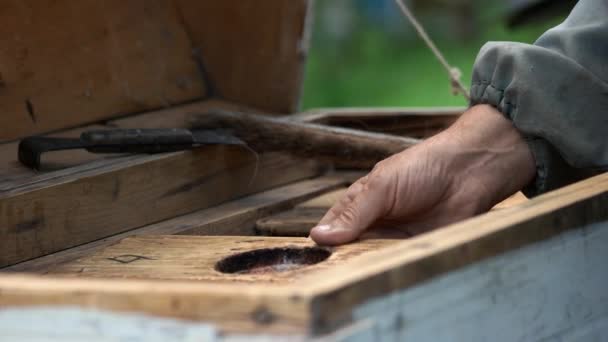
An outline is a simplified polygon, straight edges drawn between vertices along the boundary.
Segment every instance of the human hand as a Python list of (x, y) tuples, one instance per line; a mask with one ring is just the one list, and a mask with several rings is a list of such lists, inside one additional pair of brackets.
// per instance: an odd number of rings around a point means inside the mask
[(367, 230), (373, 227), (389, 227), (406, 231), (411, 234), (418, 234), (440, 226), (461, 220), (489, 210), (492, 206), (516, 192), (533, 180), (535, 173), (535, 163), (527, 144), (513, 125), (494, 108), (486, 105), (478, 105), (465, 112), (454, 125), (445, 131), (417, 145), (380, 162), (369, 174), (351, 185), (342, 199), (332, 207), (311, 232), (311, 238), (319, 244), (330, 245), (342, 244), (355, 240)]

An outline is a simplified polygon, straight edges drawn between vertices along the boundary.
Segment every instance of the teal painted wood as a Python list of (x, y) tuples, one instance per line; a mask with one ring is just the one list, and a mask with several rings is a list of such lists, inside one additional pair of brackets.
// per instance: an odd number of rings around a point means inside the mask
[(192, 323), (168, 319), (163, 319), (137, 314), (128, 314), (67, 307), (39, 307), (37, 308), (20, 308), (0, 310), (0, 341), (5, 342), (99, 342), (162, 342), (175, 341), (184, 342), (217, 341), (217, 330), (209, 325)]
[(334, 336), (336, 340), (359, 341), (378, 340), (389, 341), (608, 341), (608, 222), (602, 222), (562, 234), (550, 239), (466, 267), (436, 278), (415, 287), (364, 303), (353, 312), (356, 323), (365, 322), (363, 328)]

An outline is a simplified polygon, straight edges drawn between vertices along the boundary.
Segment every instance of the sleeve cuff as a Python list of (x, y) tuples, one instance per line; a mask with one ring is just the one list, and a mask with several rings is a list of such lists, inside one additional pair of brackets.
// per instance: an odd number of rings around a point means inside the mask
[(543, 139), (534, 137), (527, 137), (526, 140), (535, 161), (537, 171), (535, 179), (521, 191), (529, 198), (534, 197), (546, 192), (551, 191), (566, 185), (583, 179), (591, 175), (588, 171), (574, 168), (568, 164), (554, 147)]

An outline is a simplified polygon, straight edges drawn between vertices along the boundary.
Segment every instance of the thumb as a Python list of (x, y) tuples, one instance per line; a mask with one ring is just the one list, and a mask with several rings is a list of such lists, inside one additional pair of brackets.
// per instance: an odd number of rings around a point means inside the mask
[(337, 245), (347, 243), (356, 239), (368, 229), (373, 223), (386, 214), (388, 197), (385, 185), (378, 184), (379, 182), (370, 181), (362, 185), (355, 197), (345, 205), (335, 205), (339, 208), (333, 208), (329, 210), (334, 214), (329, 222), (325, 222), (321, 221), (320, 224), (312, 229), (310, 236), (316, 243), (323, 245)]

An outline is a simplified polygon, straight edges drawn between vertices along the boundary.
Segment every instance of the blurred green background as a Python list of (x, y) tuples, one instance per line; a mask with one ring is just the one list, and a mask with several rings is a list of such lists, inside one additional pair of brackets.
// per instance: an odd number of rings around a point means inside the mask
[[(307, 68), (302, 105), (303, 109), (326, 107), (367, 106), (451, 106), (467, 105), (463, 97), (452, 95), (446, 73), (439, 63), (414, 32), (410, 24), (401, 15), (393, 0), (316, 0), (315, 7), (314, 26)], [(516, 29), (507, 28), (505, 17), (513, 1), (503, 0), (409, 0), (408, 4), (418, 17), (449, 62), (463, 72), (462, 82), (469, 88), (473, 63), (480, 48), (486, 41), (514, 41), (532, 43), (545, 31), (559, 23), (564, 17), (538, 21)]]

